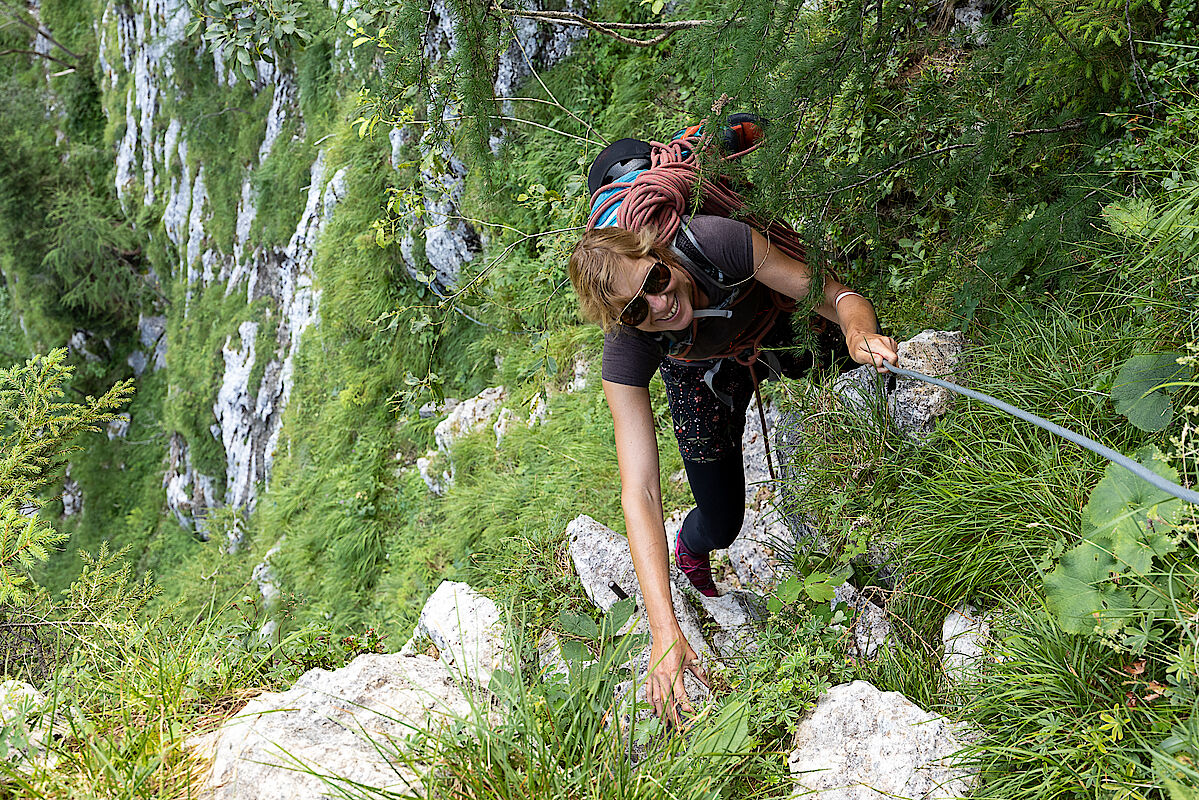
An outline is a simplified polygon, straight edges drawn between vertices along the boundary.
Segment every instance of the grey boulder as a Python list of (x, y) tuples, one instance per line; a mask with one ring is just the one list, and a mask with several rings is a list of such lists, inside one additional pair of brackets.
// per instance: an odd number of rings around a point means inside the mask
[(315, 669), (305, 673), (289, 691), (261, 694), (197, 748), (213, 760), (201, 796), (217, 800), (304, 800), (358, 793), (356, 785), (398, 793), (417, 791), (421, 784), (419, 770), (404, 753), (405, 739), (421, 731), (435, 731), (472, 714), (472, 703), (438, 660), (423, 656), (365, 654), (337, 671)]
[(911, 800), (950, 800), (968, 795), (977, 778), (954, 758), (962, 746), (964, 728), (940, 716), (924, 711), (898, 692), (882, 692), (863, 680), (831, 688), (797, 728), (788, 762), (795, 784), (793, 798), (817, 795), (823, 800), (874, 800), (884, 798), (907, 798)]

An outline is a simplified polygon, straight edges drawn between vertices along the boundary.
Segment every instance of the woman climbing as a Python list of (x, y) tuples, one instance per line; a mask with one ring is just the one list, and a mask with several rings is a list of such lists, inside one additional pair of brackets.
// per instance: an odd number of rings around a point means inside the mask
[[(674, 547), (675, 562), (699, 592), (711, 597), (718, 593), (710, 572), (709, 552), (729, 546), (740, 532), (745, 507), (741, 441), (746, 410), (762, 372), (778, 371), (795, 378), (816, 366), (839, 366), (848, 359), (885, 371), (883, 360), (897, 361), (896, 340), (879, 333), (872, 305), (864, 298), (832, 278), (816, 286), (794, 232), (776, 225), (762, 226), (768, 234), (722, 215), (680, 216), (661, 226), (613, 221), (622, 227), (591, 227), (576, 245), (568, 264), (583, 316), (603, 328), (602, 384), (612, 414), (628, 540), (653, 637), (647, 694), (657, 713), (677, 723), (679, 711), (692, 712), (681, 682), (684, 669), (707, 683), (696, 654), (681, 631), (671, 601), (658, 455), (648, 385), (656, 369), (665, 383), (673, 425), (696, 507), (687, 515)], [(627, 139), (601, 153), (590, 174), (595, 202), (592, 223), (609, 211), (601, 200), (608, 187), (637, 185), (663, 164), (663, 145), (654, 145), (654, 163), (629, 163)], [(789, 343), (792, 302), (813, 295), (814, 313), (830, 323), (809, 352), (780, 361), (761, 348)], [(626, 207), (618, 217), (636, 213), (636, 208)], [(645, 171), (630, 180), (628, 169)]]

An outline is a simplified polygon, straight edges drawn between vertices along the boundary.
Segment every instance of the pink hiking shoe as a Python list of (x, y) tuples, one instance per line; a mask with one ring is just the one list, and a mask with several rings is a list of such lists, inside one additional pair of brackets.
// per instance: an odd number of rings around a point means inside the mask
[(687, 577), (693, 586), (703, 595), (709, 597), (718, 597), (717, 587), (712, 579), (709, 554), (705, 553), (701, 556), (696, 556), (690, 553), (684, 546), (680, 535), (676, 539), (674, 551), (675, 560), (679, 568)]

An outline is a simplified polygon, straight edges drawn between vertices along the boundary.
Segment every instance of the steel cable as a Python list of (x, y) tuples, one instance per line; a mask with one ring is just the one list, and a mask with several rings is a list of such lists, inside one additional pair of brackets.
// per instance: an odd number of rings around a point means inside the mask
[(1175, 484), (1122, 454), (1091, 439), (991, 396), (912, 370), (897, 367), (891, 362), (883, 361), (888, 370), (898, 375), (915, 379), (941, 387), (985, 403), (1081, 446), (1127, 469), (1157, 488), (1191, 504), (1199, 505), (1199, 492)]

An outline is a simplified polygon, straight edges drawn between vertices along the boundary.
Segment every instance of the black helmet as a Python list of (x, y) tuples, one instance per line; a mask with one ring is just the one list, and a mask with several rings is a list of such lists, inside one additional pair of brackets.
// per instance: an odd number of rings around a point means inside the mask
[(622, 138), (603, 149), (593, 162), (588, 173), (588, 191), (593, 195), (604, 186), (615, 181), (632, 171), (638, 169), (647, 169), (651, 166), (650, 153), (650, 145), (646, 142), (632, 138)]

